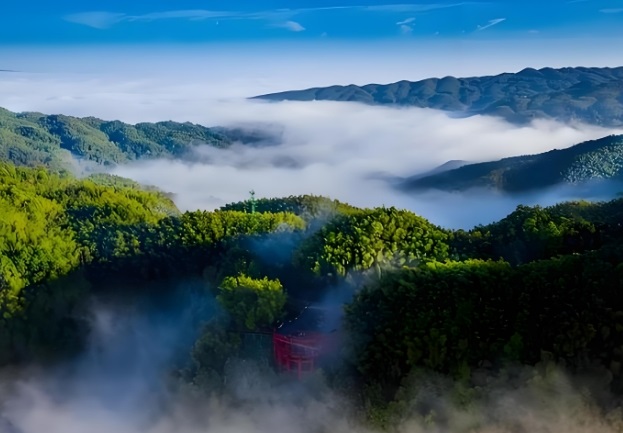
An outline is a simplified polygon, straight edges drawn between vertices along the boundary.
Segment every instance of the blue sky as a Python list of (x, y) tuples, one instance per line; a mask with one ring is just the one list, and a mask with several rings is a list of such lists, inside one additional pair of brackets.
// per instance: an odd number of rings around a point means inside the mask
[[(109, 77), (113, 82), (144, 79), (174, 82), (183, 76), (186, 82), (199, 83), (214, 96), (246, 96), (283, 90), (340, 84), (384, 83), (448, 75), (461, 76), (490, 75), (521, 70), (526, 67), (623, 66), (623, 51), (618, 49), (623, 43), (623, 0), (501, 0), (491, 1), (423, 0), (408, 2), (397, 0), (237, 0), (177, 0), (111, 0), (105, 1), (45, 0), (7, 1), (0, 6), (0, 69), (28, 73), (64, 74), (62, 88), (71, 93), (71, 83), (87, 76)], [(20, 102), (15, 108), (32, 109)], [(0, 106), (13, 103), (5, 97)], [(80, 79), (70, 74), (82, 74)]]
[(235, 2), (220, 0), (207, 1), (185, 0), (179, 1), (119, 0), (80, 2), (64, 0), (3, 1), (0, 17), (0, 45), (47, 45), (196, 43), (287, 41), (326, 39), (360, 41), (414, 38), (479, 38), (483, 39), (586, 36), (597, 37), (623, 36), (623, 0), (548, 0), (459, 2), (450, 0), (435, 0), (411, 2), (356, 0), (327, 1), (241, 0)]

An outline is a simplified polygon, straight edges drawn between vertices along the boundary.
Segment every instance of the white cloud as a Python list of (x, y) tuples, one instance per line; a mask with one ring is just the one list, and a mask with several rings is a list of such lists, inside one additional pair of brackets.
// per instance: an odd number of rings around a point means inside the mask
[(402, 25), (398, 27), (403, 35), (408, 35), (412, 33), (413, 31), (413, 27), (408, 25)]
[(615, 14), (623, 12), (623, 8), (607, 8), (599, 10), (602, 13), (611, 14)]
[(408, 35), (412, 33), (413, 31), (413, 27), (412, 23), (416, 20), (413, 16), (404, 20), (397, 22), (396, 24), (399, 28), (400, 32), (404, 35)]
[(293, 32), (301, 32), (307, 30), (301, 24), (295, 21), (290, 20), (282, 23), (275, 24), (275, 27), (278, 27), (283, 28), (289, 30)]
[(413, 16), (402, 21), (397, 22), (396, 25), (400, 26), (412, 23), (413, 22), (416, 20)]
[(126, 19), (126, 14), (107, 12), (96, 12), (87, 12), (68, 15), (64, 17), (66, 21), (87, 26), (98, 29), (106, 29)]
[(495, 19), (489, 20), (488, 24), (487, 24), (483, 26), (478, 25), (477, 28), (478, 31), (481, 31), (487, 29), (503, 22), (507, 19), (505, 18), (499, 18)]

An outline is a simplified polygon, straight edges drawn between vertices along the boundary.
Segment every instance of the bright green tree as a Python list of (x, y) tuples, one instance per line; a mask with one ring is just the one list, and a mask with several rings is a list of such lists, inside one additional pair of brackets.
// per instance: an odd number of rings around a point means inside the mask
[(281, 315), (286, 301), (286, 295), (279, 280), (271, 280), (266, 277), (259, 279), (254, 279), (243, 274), (233, 277), (226, 277), (220, 285), (220, 292), (217, 299), (229, 313), (237, 326), (242, 326), (249, 330), (272, 325)]

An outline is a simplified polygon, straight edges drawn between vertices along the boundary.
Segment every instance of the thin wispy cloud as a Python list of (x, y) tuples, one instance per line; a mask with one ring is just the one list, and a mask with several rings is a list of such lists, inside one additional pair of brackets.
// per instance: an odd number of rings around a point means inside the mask
[[(87, 26), (98, 29), (106, 29), (123, 22), (151, 22), (163, 20), (182, 19), (196, 21), (212, 19), (239, 19), (276, 21), (290, 23), (297, 23), (293, 18), (301, 14), (339, 10), (349, 10), (376, 13), (396, 13), (423, 12), (454, 7), (464, 5), (465, 3), (446, 4), (436, 3), (428, 4), (396, 4), (372, 6), (340, 6), (309, 8), (283, 9), (252, 11), (211, 10), (203, 9), (174, 10), (133, 15), (123, 13), (107, 11), (90, 11), (70, 14), (63, 17), (66, 21)], [(293, 31), (302, 31), (301, 27), (291, 24), (285, 27)], [(408, 24), (415, 18), (407, 20), (399, 25)]]
[(398, 12), (396, 13), (405, 12), (405, 13), (412, 12), (425, 12), (440, 9), (445, 9), (460, 6), (466, 5), (467, 3), (462, 2), (460, 3), (446, 4), (440, 3), (418, 4), (393, 4), (389, 5), (367, 6), (361, 8), (368, 11), (381, 12)]
[(414, 17), (411, 17), (404, 20), (397, 22), (396, 24), (399, 28), (400, 32), (404, 35), (408, 35), (412, 34), (413, 30), (413, 26), (412, 23), (416, 21)]
[(223, 18), (235, 16), (235, 13), (228, 11), (217, 11), (197, 9), (198, 10), (179, 10), (151, 13), (135, 16), (129, 16), (125, 17), (125, 20), (130, 21), (152, 21), (168, 19), (178, 19), (201, 20), (216, 18)]
[(412, 33), (413, 31), (413, 27), (408, 25), (402, 25), (399, 27), (402, 34), (404, 35), (408, 35)]
[(125, 20), (128, 18), (125, 14), (108, 12), (100, 11), (102, 12), (95, 11), (93, 12), (86, 12), (73, 14), (65, 16), (64, 19), (69, 22), (75, 23), (98, 29), (106, 29)]
[(489, 20), (488, 24), (487, 24), (483, 26), (478, 25), (477, 28), (478, 31), (482, 31), (501, 23), (505, 21), (507, 19), (505, 18), (499, 18), (495, 19)]
[(122, 13), (104, 12), (87, 12), (72, 14), (63, 17), (67, 21), (84, 25), (98, 29), (106, 29), (122, 22), (149, 22), (178, 19), (196, 21), (215, 19), (275, 19), (280, 18), (284, 19), (292, 16), (292, 11), (271, 11), (247, 13), (198, 9), (192, 10), (175, 10), (160, 12), (149, 13), (138, 15), (130, 15)]
[(397, 22), (396, 25), (402, 26), (400, 25), (406, 25), (411, 23), (415, 21), (416, 20), (413, 16), (402, 21)]
[(286, 21), (286, 22), (275, 24), (275, 27), (283, 28), (293, 32), (301, 32), (307, 30), (301, 24), (295, 21)]
[(607, 8), (599, 10), (601, 13), (612, 14), (622, 13), (623, 12), (623, 8)]

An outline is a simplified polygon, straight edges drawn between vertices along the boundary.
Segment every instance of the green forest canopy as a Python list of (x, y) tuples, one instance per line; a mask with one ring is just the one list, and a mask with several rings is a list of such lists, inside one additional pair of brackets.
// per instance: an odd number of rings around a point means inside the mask
[[(411, 212), (393, 208), (359, 209), (321, 197), (307, 196), (259, 200), (254, 214), (244, 202), (211, 212), (199, 211), (181, 213), (164, 193), (142, 190), (131, 182), (108, 176), (79, 180), (67, 174), (0, 163), (0, 341), (1, 363), (26, 361), (72, 346), (86, 332), (70, 312), (89, 292), (77, 275), (84, 274), (87, 280), (116, 277), (147, 280), (188, 274), (201, 275), (231, 318), (207, 327), (193, 355), (199, 366), (205, 361), (215, 375), (224, 363), (211, 363), (204, 357), (235, 353), (240, 344), (233, 330), (269, 328), (281, 318), (289, 299), (304, 295), (292, 280), (321, 291), (353, 272), (366, 276), (366, 284), (347, 307), (346, 322), (353, 366), (362, 382), (381, 387), (390, 397), (414, 368), (426, 368), (464, 379), (484, 362), (500, 366), (509, 362), (536, 363), (544, 356), (563, 361), (572, 368), (580, 368), (585, 358), (598, 362), (610, 370), (615, 385), (620, 386), (623, 357), (623, 257), (622, 198), (605, 203), (569, 202), (546, 208), (521, 206), (499, 222), (467, 230), (452, 231), (438, 227)], [(273, 267), (257, 246), (276, 240), (289, 247), (290, 261)]]

